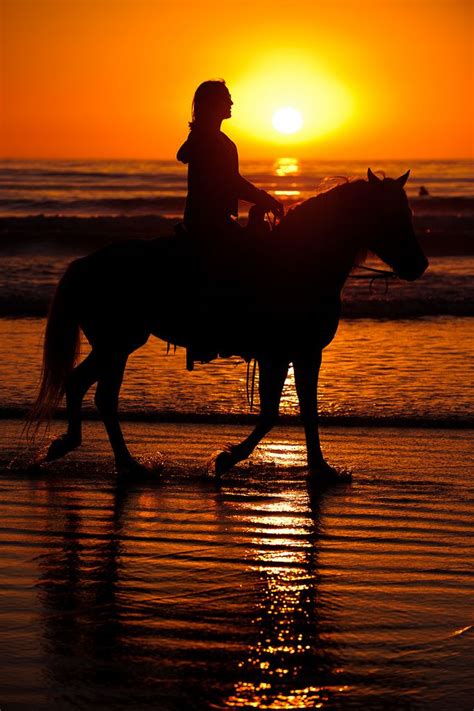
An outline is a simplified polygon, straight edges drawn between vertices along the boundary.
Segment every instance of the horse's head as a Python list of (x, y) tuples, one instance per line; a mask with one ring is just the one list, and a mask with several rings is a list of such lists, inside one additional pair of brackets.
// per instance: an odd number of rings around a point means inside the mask
[(428, 262), (416, 238), (412, 220), (412, 215), (404, 188), (406, 182), (409, 176), (410, 171), (396, 179), (385, 178), (380, 179), (368, 168), (368, 177), (370, 202), (372, 210), (370, 235), (367, 244), (368, 249), (373, 252), (395, 271), (400, 278), (410, 281), (417, 279), (422, 275), (428, 266)]

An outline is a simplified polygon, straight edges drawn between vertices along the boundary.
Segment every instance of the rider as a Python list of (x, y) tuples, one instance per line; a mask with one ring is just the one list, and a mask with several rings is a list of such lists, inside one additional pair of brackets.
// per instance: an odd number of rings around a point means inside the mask
[(188, 368), (192, 369), (192, 360), (210, 360), (214, 355), (206, 354), (205, 342), (218, 335), (220, 318), (215, 319), (220, 305), (229, 304), (238, 295), (239, 267), (239, 258), (242, 254), (242, 243), (243, 229), (237, 221), (239, 199), (255, 204), (250, 213), (251, 230), (257, 231), (259, 218), (263, 226), (264, 212), (271, 212), (277, 217), (283, 217), (283, 205), (268, 193), (259, 189), (240, 175), (237, 149), (235, 145), (221, 130), (221, 121), (231, 117), (232, 98), (223, 80), (204, 81), (196, 90), (193, 100), (189, 136), (177, 153), (177, 159), (188, 165), (188, 191), (184, 215), (184, 227), (195, 245), (200, 264), (198, 270), (201, 277), (199, 290), (201, 315), (195, 319), (196, 335), (190, 338), (194, 346), (188, 348)]
[(199, 240), (219, 241), (227, 236), (237, 235), (242, 228), (233, 218), (238, 216), (238, 199), (255, 204), (264, 212), (270, 212), (279, 217), (283, 217), (283, 205), (264, 190), (260, 190), (239, 174), (237, 147), (221, 130), (221, 124), (223, 120), (231, 117), (231, 108), (233, 104), (229, 91), (223, 80), (204, 81), (196, 90), (193, 101), (189, 137), (177, 152), (177, 159), (188, 165), (188, 189), (184, 217), (184, 223), (187, 230), (198, 236)]

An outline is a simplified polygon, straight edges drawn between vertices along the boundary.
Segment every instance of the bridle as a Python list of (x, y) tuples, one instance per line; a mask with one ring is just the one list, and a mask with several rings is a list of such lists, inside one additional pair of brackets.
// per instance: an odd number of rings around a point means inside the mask
[(374, 279), (380, 278), (397, 277), (397, 274), (393, 271), (384, 270), (365, 266), (366, 265), (355, 265), (354, 269), (361, 269), (375, 274), (374, 276), (366, 275), (348, 275), (352, 278), (365, 279), (369, 278)]
[[(371, 274), (349, 274), (349, 278), (363, 280), (370, 279), (369, 287), (369, 291), (372, 291), (373, 282), (377, 279), (385, 279), (385, 293), (388, 293), (388, 280), (391, 278), (397, 278), (397, 274), (392, 270), (386, 270), (369, 267), (357, 263), (353, 268), (363, 270)], [(267, 219), (270, 226), (270, 230), (273, 231), (276, 225), (276, 219), (275, 215), (269, 212), (265, 212)]]
[(388, 294), (389, 279), (397, 278), (397, 274), (393, 271), (379, 269), (357, 264), (352, 268), (359, 269), (369, 272), (368, 274), (349, 274), (347, 278), (365, 280), (369, 279), (369, 293), (372, 293), (373, 285), (374, 281), (378, 279), (385, 279), (385, 287), (384, 294)]

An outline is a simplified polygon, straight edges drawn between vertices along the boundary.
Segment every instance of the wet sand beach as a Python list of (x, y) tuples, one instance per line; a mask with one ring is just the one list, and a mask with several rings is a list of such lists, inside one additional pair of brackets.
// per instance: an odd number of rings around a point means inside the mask
[(20, 422), (3, 420), (1, 429), (0, 542), (2, 549), (0, 642), (4, 661), (0, 674), (0, 697), (4, 709), (229, 709), (233, 708), (420, 709), (471, 709), (472, 633), (472, 518), (473, 508), (472, 431), (325, 427), (322, 434), (327, 456), (334, 463), (353, 467), (354, 483), (323, 491), (307, 488), (302, 434), (298, 427), (277, 428), (261, 445), (252, 459), (219, 483), (206, 475), (206, 461), (211, 452), (249, 429), (226, 425), (124, 423), (133, 450), (148, 461), (164, 461), (164, 469), (154, 482), (117, 486), (107, 442), (100, 423), (86, 422), (86, 446), (33, 476), (24, 471), (25, 458), (17, 448)]

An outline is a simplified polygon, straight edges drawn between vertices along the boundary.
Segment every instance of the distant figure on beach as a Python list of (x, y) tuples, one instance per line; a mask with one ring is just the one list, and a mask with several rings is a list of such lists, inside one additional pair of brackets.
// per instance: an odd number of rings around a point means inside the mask
[(283, 217), (283, 205), (264, 190), (257, 189), (254, 185), (240, 175), (237, 149), (235, 145), (221, 130), (221, 124), (223, 120), (231, 117), (231, 108), (233, 104), (228, 88), (223, 80), (210, 80), (202, 83), (195, 92), (192, 105), (192, 120), (189, 125), (191, 129), (188, 138), (177, 153), (177, 159), (188, 165), (188, 189), (184, 217), (185, 227), (192, 235), (196, 235), (200, 242), (211, 240), (213, 246), (222, 242), (224, 250), (226, 240), (239, 235), (242, 228), (235, 219), (238, 215), (238, 200), (241, 199), (254, 204), (264, 212), (270, 212), (279, 217)]
[(429, 192), (425, 186), (423, 184), (419, 189), (419, 195), (420, 197), (425, 196), (429, 196)]

